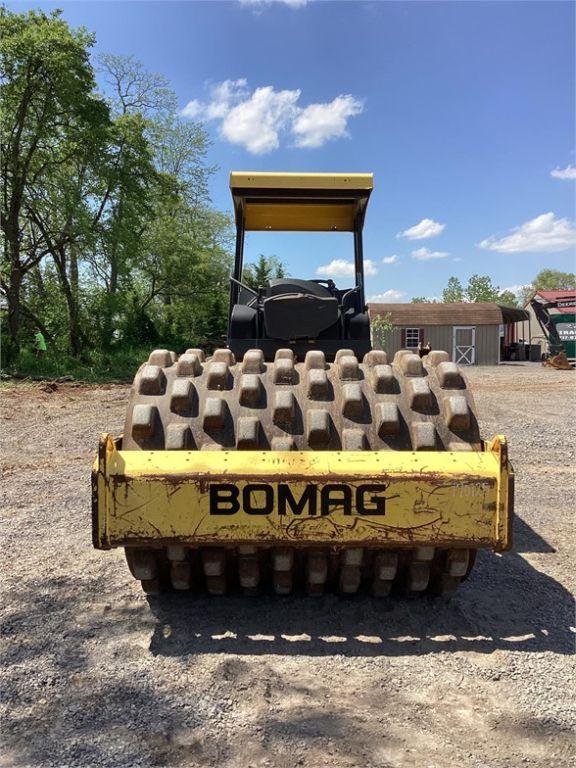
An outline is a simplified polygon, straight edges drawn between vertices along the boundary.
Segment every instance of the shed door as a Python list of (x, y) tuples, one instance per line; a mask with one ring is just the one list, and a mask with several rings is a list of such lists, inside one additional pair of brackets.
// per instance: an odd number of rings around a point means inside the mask
[(476, 330), (474, 326), (453, 326), (453, 359), (455, 363), (462, 365), (473, 365), (475, 362), (475, 332)]

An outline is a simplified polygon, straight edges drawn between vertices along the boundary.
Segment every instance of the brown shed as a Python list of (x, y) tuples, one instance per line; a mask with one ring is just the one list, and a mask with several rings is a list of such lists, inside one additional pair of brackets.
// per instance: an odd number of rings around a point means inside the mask
[(509, 327), (519, 321), (528, 320), (528, 313), (524, 310), (487, 303), (434, 303), (386, 304), (368, 303), (370, 318), (389, 316), (394, 327), (383, 339), (373, 338), (373, 346), (384, 348), (390, 356), (400, 349), (416, 349), (429, 343), (433, 350), (445, 350), (456, 363), (467, 365), (496, 365), (506, 356), (505, 344)]

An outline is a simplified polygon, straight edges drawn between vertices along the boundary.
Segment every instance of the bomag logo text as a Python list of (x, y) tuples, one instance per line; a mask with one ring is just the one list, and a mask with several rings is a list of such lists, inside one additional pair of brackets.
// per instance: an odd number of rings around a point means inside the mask
[(339, 511), (345, 515), (384, 516), (386, 507), (385, 484), (364, 484), (353, 487), (341, 484), (328, 484), (321, 486), (309, 483), (300, 494), (294, 494), (288, 484), (269, 485), (264, 483), (246, 484), (242, 489), (233, 484), (210, 484), (210, 515), (232, 515), (242, 512), (251, 515), (268, 515), (275, 511), (280, 515), (319, 516), (328, 516), (333, 511)]

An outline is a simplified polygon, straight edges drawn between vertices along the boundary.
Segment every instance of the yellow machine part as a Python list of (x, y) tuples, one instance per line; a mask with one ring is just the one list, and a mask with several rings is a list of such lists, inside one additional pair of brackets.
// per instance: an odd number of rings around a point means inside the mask
[(247, 231), (311, 231), (322, 232), (329, 231), (352, 232), (354, 228), (354, 220), (356, 209), (356, 205), (352, 203), (339, 205), (333, 204), (316, 204), (313, 209), (310, 205), (300, 204), (282, 204), (256, 205), (247, 203), (245, 207), (245, 227)]
[(373, 175), (368, 173), (348, 174), (306, 173), (267, 173), (233, 172), (230, 176), (230, 186), (236, 212), (237, 221), (241, 220), (245, 231), (305, 231), (328, 232), (332, 231), (353, 232), (358, 219), (362, 219), (368, 199), (373, 188)]
[(283, 189), (306, 190), (362, 190), (369, 191), (373, 189), (373, 173), (299, 173), (277, 172), (231, 172), (230, 177), (230, 187), (233, 193), (237, 189), (270, 189), (274, 190)]
[(222, 546), (244, 544), (305, 546), (309, 545), (340, 546), (413, 547), (419, 544), (438, 546), (483, 547), (501, 551), (510, 547), (510, 525), (513, 502), (513, 473), (508, 461), (506, 440), (501, 435), (483, 444), (483, 452), (404, 452), (380, 451), (356, 453), (335, 451), (315, 452), (241, 451), (122, 451), (109, 435), (103, 435), (93, 473), (93, 533), (95, 546), (102, 549), (121, 546), (214, 545)]

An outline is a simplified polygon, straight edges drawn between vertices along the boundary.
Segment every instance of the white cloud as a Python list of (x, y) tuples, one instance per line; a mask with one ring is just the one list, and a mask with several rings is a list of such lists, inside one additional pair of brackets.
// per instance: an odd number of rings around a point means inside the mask
[[(334, 259), (328, 264), (319, 266), (316, 271), (316, 275), (330, 277), (347, 277), (355, 275), (354, 262), (341, 259)], [(375, 263), (368, 259), (364, 261), (364, 269), (365, 275), (370, 277), (376, 275), (378, 271)]]
[(223, 139), (242, 146), (254, 154), (263, 154), (279, 148), (282, 135), (292, 134), (298, 147), (317, 148), (330, 140), (347, 136), (347, 126), (349, 118), (359, 114), (363, 108), (362, 102), (350, 95), (339, 96), (328, 103), (316, 103), (303, 107), (299, 105), (301, 90), (277, 90), (271, 85), (259, 87), (252, 91), (248, 88), (246, 78), (234, 80), (226, 80), (210, 87), (209, 98), (206, 102), (195, 99), (189, 101), (180, 113), (185, 118), (219, 122), (220, 134)]
[(300, 111), (292, 126), (292, 131), (296, 138), (296, 146), (301, 147), (315, 148), (321, 146), (329, 140), (348, 136), (347, 127), (348, 119), (361, 113), (363, 109), (363, 103), (350, 95), (340, 95), (328, 103), (322, 103), (312, 104)]
[(408, 295), (404, 292), (393, 289), (390, 289), (382, 293), (371, 296), (367, 299), (368, 302), (373, 303), (395, 303), (400, 302)]
[(334, 259), (328, 264), (319, 266), (316, 271), (316, 274), (320, 276), (331, 276), (335, 277), (340, 276), (354, 276), (354, 263), (341, 259)]
[(551, 171), (550, 174), (553, 178), (555, 178), (566, 180), (576, 180), (576, 166), (570, 165), (563, 169), (557, 168)]
[(398, 263), (399, 259), (400, 258), (396, 255), (390, 255), (392, 256), (384, 257), (381, 263), (390, 265)]
[(462, 260), (462, 258), (460, 257), (453, 257), (452, 260), (454, 262), (461, 262)]
[(422, 261), (440, 259), (447, 258), (450, 254), (447, 252), (436, 251), (432, 251), (427, 248), (423, 247), (412, 252), (412, 258)]
[(397, 237), (403, 237), (414, 240), (415, 239), (424, 239), (434, 237), (442, 233), (446, 225), (435, 221), (431, 219), (425, 218), (415, 225), (397, 234)]
[(236, 80), (226, 80), (217, 85), (212, 88), (212, 97), (211, 101), (206, 107), (206, 119), (215, 119), (224, 118), (230, 110), (233, 104), (240, 100), (248, 95), (247, 82), (245, 78), (240, 78)]
[(364, 261), (364, 272), (366, 276), (375, 276), (378, 272), (376, 264), (372, 260), (366, 259)]
[(186, 104), (184, 108), (180, 112), (181, 116), (186, 118), (193, 119), (200, 117), (203, 111), (204, 107), (197, 99), (193, 99)]
[(479, 247), (505, 253), (532, 252), (553, 252), (565, 250), (576, 245), (576, 226), (566, 218), (556, 218), (555, 213), (549, 212), (536, 217), (513, 229), (510, 234), (500, 238), (492, 236), (479, 243)]
[(517, 297), (521, 295), (524, 290), (532, 286), (529, 284), (517, 284), (500, 289), (500, 292), (510, 292), (516, 295)]
[(255, 89), (249, 98), (232, 108), (225, 117), (221, 126), (222, 135), (232, 143), (242, 145), (250, 152), (254, 154), (263, 154), (279, 147), (279, 134), (283, 127), (296, 115), (296, 103), (301, 95), (299, 90), (291, 90), (276, 91), (270, 86)]
[(208, 120), (224, 118), (230, 110), (234, 104), (240, 101), (248, 95), (247, 82), (245, 78), (241, 78), (236, 80), (229, 79), (211, 87), (210, 92), (210, 101), (206, 104), (196, 99), (190, 100), (181, 111), (181, 116), (193, 119), (203, 119)]

